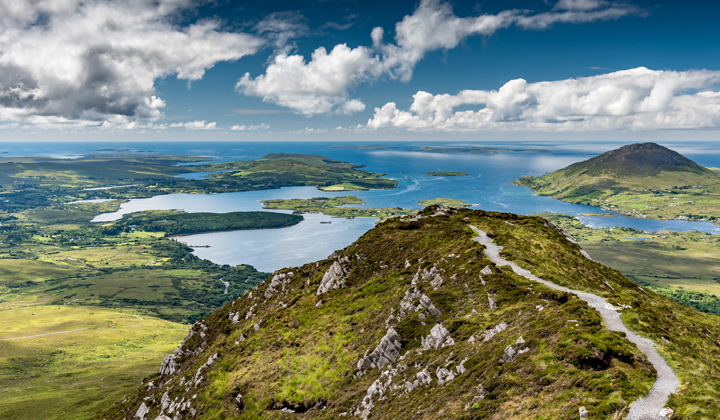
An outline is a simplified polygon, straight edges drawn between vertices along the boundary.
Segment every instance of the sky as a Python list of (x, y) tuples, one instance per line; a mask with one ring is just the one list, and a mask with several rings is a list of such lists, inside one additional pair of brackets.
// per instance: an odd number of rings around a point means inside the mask
[(219, 0), (0, 0), (0, 141), (95, 140), (426, 140), (594, 140), (613, 139), (716, 140), (720, 132), (720, 3), (705, 1), (522, 0), (486, 1), (267, 0), (260, 2)]

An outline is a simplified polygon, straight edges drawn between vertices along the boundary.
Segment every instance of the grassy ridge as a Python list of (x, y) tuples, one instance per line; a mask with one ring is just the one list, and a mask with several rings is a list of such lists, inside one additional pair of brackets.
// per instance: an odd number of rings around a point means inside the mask
[[(136, 412), (141, 403), (149, 407), (151, 418), (159, 413), (161, 394), (180, 401), (198, 395), (191, 405), (201, 419), (282, 418), (281, 408), (296, 410), (295, 418), (336, 418), (340, 415), (352, 415), (373, 384), (388, 383), (382, 399), (375, 397), (372, 418), (524, 419), (533, 418), (575, 418), (580, 405), (588, 408), (591, 419), (620, 418), (627, 406), (650, 389), (655, 371), (641, 353), (620, 334), (605, 330), (598, 314), (579, 299), (529, 281), (487, 261), (467, 224), (485, 229), (504, 250), (504, 257), (555, 283), (605, 296), (614, 305), (629, 305), (621, 315), (634, 330), (654, 340), (678, 372), (684, 387), (669, 401), (678, 418), (717, 418), (720, 412), (717, 399), (720, 352), (718, 317), (702, 314), (649, 291), (641, 289), (615, 271), (585, 258), (577, 247), (540, 218), (462, 210), (444, 215), (432, 206), (422, 211), (419, 219), (389, 219), (364, 235), (359, 241), (321, 262), (279, 271), (287, 276), (282, 284), (269, 281), (194, 326), (195, 334), (183, 345), (179, 375), (172, 377), (151, 376), (127, 401), (120, 402), (95, 418), (120, 419)], [(377, 346), (390, 325), (398, 332), (402, 358), (384, 367), (358, 372), (357, 361)], [(420, 278), (414, 282), (441, 312), (411, 311), (402, 316), (398, 310), (411, 289), (415, 275), (435, 266), (444, 282), (434, 285)], [(318, 286), (328, 269), (337, 262), (348, 272), (344, 287), (317, 295)], [(442, 348), (421, 350), (421, 341), (438, 322), (447, 328), (455, 344)], [(521, 336), (529, 351), (508, 362), (498, 362), (509, 345), (517, 345)], [(431, 374), (431, 384), (406, 393), (406, 384), (425, 368)], [(201, 369), (203, 377), (195, 389), (176, 385), (197, 377), (200, 368), (215, 353), (219, 359)], [(442, 386), (437, 383), (439, 369), (450, 369), (457, 377)], [(486, 341), (481, 337), (503, 321), (509, 327)], [(161, 389), (147, 387), (148, 382), (168, 381)], [(479, 274), (488, 265), (492, 274)], [(231, 321), (235, 313), (240, 314), (237, 324)], [(189, 354), (201, 348), (199, 356)], [(497, 306), (488, 305), (490, 296)], [(466, 371), (455, 370), (461, 363)]]

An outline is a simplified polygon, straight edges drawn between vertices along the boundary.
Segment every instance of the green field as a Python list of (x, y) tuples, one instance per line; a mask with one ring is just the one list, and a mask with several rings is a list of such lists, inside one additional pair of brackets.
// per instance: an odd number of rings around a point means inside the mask
[(701, 311), (720, 315), (720, 236), (694, 231), (682, 232), (664, 231), (648, 233), (633, 229), (621, 227), (597, 229), (588, 228), (571, 216), (542, 213), (541, 216), (561, 226), (574, 237), (586, 252), (594, 259), (619, 271), (634, 282)]
[(165, 354), (171, 353), (187, 332), (187, 326), (155, 318), (138, 315), (128, 310), (116, 311), (99, 308), (49, 305), (0, 311), (0, 418), (25, 419), (31, 420), (42, 419), (85, 419), (120, 399), (130, 390), (137, 386), (143, 378), (156, 371)]

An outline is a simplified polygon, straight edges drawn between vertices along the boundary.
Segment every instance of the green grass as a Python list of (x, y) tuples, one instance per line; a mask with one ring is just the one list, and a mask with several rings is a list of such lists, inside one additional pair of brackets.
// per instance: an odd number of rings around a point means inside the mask
[(350, 204), (365, 204), (362, 200), (354, 196), (343, 196), (334, 198), (318, 197), (307, 199), (284, 199), (268, 200), (262, 201), (265, 209), (276, 209), (293, 210), (295, 214), (302, 214), (312, 212), (318, 212), (335, 217), (346, 218), (364, 217), (377, 218), (382, 220), (403, 215), (415, 214), (418, 210), (400, 208), (396, 207), (392, 208), (367, 208), (343, 207)]
[[(621, 227), (594, 229), (585, 226), (571, 216), (543, 213), (541, 216), (561, 226), (573, 236), (594, 259), (621, 272), (625, 276), (644, 287), (650, 288), (662, 294), (702, 311), (720, 315), (720, 238), (716, 235), (694, 231), (682, 232), (664, 231), (648, 233), (633, 229)], [(634, 238), (646, 238), (640, 240)]]
[[(656, 375), (646, 358), (620, 334), (607, 331), (597, 313), (576, 297), (558, 292), (496, 267), (486, 259), (468, 227), (469, 223), (487, 231), (503, 248), (505, 257), (556, 283), (607, 297), (611, 303), (631, 305), (622, 315), (630, 328), (655, 341), (680, 377), (684, 387), (669, 401), (678, 418), (715, 419), (720, 413), (717, 400), (720, 351), (714, 337), (720, 333), (719, 318), (697, 312), (647, 290), (642, 290), (615, 271), (583, 257), (579, 249), (539, 218), (460, 209), (448, 216), (430, 217), (438, 208), (423, 210), (419, 221), (388, 220), (365, 234), (359, 241), (338, 253), (349, 273), (344, 288), (317, 295), (318, 283), (335, 258), (280, 271), (295, 275), (271, 297), (265, 296), (269, 281), (204, 320), (204, 339), (195, 334), (183, 348), (191, 352), (205, 342), (207, 346), (197, 357), (183, 357), (179, 375), (161, 390), (140, 388), (126, 401), (95, 417), (117, 420), (135, 412), (142, 401), (151, 407), (150, 417), (157, 415), (158, 396), (167, 391), (171, 399), (199, 395), (193, 405), (201, 419), (282, 418), (281, 408), (305, 409), (321, 402), (327, 409), (293, 415), (299, 418), (335, 418), (354, 409), (383, 370), (373, 369), (357, 376), (356, 360), (374, 349), (386, 331), (386, 321), (400, 334), (404, 358), (391, 364), (398, 373), (391, 383), (402, 385), (426, 367), (432, 373), (433, 385), (406, 393), (403, 389), (386, 391), (384, 399), (375, 403), (374, 418), (496, 418), (511, 419), (574, 418), (580, 405), (588, 408), (595, 420), (616, 415), (650, 389)], [(416, 272), (436, 266), (445, 281), (436, 291), (424, 280), (418, 285), (442, 312), (439, 316), (411, 312), (400, 321), (393, 320)], [(437, 350), (419, 351), (420, 340), (437, 323), (443, 323), (457, 344)], [(188, 379), (216, 352), (220, 359), (204, 371), (207, 376), (196, 390), (187, 391), (172, 384)], [(464, 358), (467, 371), (446, 385), (437, 386), (435, 371), (442, 366), (452, 369)], [(522, 336), (530, 351), (510, 363), (498, 363), (504, 349)], [(470, 335), (476, 337), (503, 321), (510, 327), (489, 341), (474, 345), (468, 342)], [(247, 314), (251, 307), (254, 315), (233, 325), (229, 319), (233, 313)], [(480, 383), (489, 394), (470, 408)], [(479, 272), (489, 264), (494, 274), (483, 276), (486, 286), (478, 280)], [(488, 293), (499, 307), (488, 309)], [(159, 381), (157, 374), (145, 380)]]
[(596, 206), (626, 215), (643, 218), (717, 221), (720, 217), (720, 174), (702, 167), (674, 152), (664, 148), (655, 150), (623, 153), (624, 158), (615, 158), (613, 154), (633, 146), (625, 146), (592, 159), (574, 164), (541, 177), (524, 176), (511, 183), (530, 188), (539, 195), (551, 196), (564, 201)]
[[(25, 419), (86, 419), (128, 393), (146, 376), (156, 371), (165, 354), (170, 353), (187, 332), (187, 326), (149, 317), (138, 318), (129, 311), (122, 312), (90, 307), (40, 306), (0, 312), (0, 384), (0, 418)], [(82, 331), (13, 340), (6, 339), (75, 330), (82, 329)]]

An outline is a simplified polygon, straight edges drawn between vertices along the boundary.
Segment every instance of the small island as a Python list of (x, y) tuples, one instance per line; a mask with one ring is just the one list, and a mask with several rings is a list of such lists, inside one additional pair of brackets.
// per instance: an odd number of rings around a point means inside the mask
[(404, 215), (414, 215), (418, 210), (410, 209), (405, 209), (397, 207), (387, 208), (373, 208), (339, 207), (351, 204), (366, 204), (359, 197), (352, 196), (330, 197), (317, 197), (309, 199), (285, 199), (267, 200), (261, 201), (264, 205), (263, 209), (293, 210), (293, 214), (305, 214), (320, 213), (334, 217), (351, 219), (356, 217), (377, 218), (383, 221), (393, 217)]
[(436, 172), (431, 172), (425, 173), (425, 175), (432, 176), (442, 177), (451, 176), (467, 176), (468, 174), (469, 173), (454, 171), (434, 171)]
[(438, 205), (457, 208), (468, 207), (472, 205), (472, 204), (463, 201), (458, 199), (450, 198), (437, 198), (433, 199), (425, 200), (418, 201), (419, 204), (425, 207), (434, 205)]

